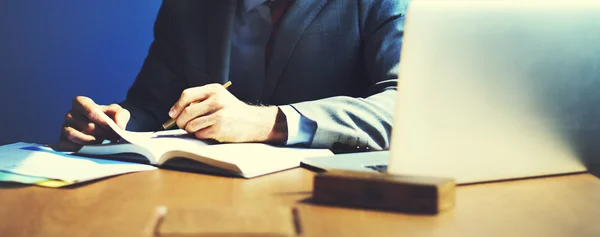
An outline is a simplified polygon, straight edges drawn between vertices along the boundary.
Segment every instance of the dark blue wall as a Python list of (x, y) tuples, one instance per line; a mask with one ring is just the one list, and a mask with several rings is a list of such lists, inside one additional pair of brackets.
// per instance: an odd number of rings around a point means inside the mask
[(70, 107), (71, 100), (77, 95), (89, 96), (100, 104), (116, 103), (124, 99), (126, 91), (132, 83), (142, 64), (152, 38), (152, 28), (161, 0), (112, 0), (92, 1), (70, 0), (1, 0), (0, 5), (0, 114), (0, 144), (22, 141), (42, 143), (53, 143), (57, 141), (64, 115)]

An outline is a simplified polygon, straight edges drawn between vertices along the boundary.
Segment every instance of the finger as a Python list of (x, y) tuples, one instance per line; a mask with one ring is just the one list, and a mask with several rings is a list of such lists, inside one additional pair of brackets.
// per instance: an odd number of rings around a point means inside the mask
[(54, 149), (60, 151), (78, 151), (80, 148), (81, 150), (82, 145), (77, 144), (71, 141), (63, 134), (62, 133), (58, 144), (57, 145), (52, 147)]
[(73, 101), (72, 106), (72, 110), (78, 112), (82, 114), (92, 122), (103, 127), (108, 127), (106, 120), (110, 118), (102, 111), (101, 107), (94, 102), (94, 101), (87, 97), (81, 96), (77, 96)]
[(93, 136), (85, 134), (71, 127), (66, 126), (68, 127), (63, 127), (63, 133), (69, 141), (73, 142), (74, 143), (82, 145), (90, 143), (96, 141), (96, 138)]
[(95, 126), (91, 121), (81, 114), (77, 112), (70, 111), (65, 115), (65, 119), (64, 126), (66, 126), (74, 128), (86, 134), (91, 135), (92, 135), (95, 129)]
[(195, 118), (188, 122), (187, 124), (184, 128), (185, 131), (189, 133), (195, 133), (200, 130), (204, 129), (217, 123), (219, 119), (219, 117), (218, 113), (214, 113)]
[(85, 134), (93, 136), (98, 140), (102, 140), (112, 135), (112, 130), (104, 128), (92, 122), (84, 115), (80, 113), (76, 112), (69, 112), (65, 117), (65, 126), (71, 127)]
[(169, 116), (172, 118), (177, 118), (181, 112), (193, 102), (200, 102), (208, 98), (213, 94), (217, 92), (220, 89), (224, 89), (218, 84), (209, 84), (204, 86), (199, 87), (189, 88), (183, 91), (178, 101), (172, 107), (169, 112)]
[(117, 125), (123, 129), (125, 129), (131, 116), (129, 111), (125, 109), (122, 109), (117, 112), (114, 118)]
[[(103, 113), (105, 113), (110, 120), (114, 121), (117, 126), (125, 130), (125, 126), (127, 122), (128, 121), (124, 121), (125, 125), (122, 126), (123, 122), (121, 120), (119, 113), (121, 113), (120, 110), (124, 110), (118, 105), (116, 104), (112, 104), (107, 106), (101, 105), (100, 107)], [(103, 136), (104, 139), (113, 140), (111, 141), (117, 140), (120, 138), (118, 134), (112, 129), (108, 128), (104, 128), (103, 130), (104, 138)], [(119, 120), (119, 122), (116, 121)]]
[(217, 130), (218, 130), (215, 125), (214, 125), (202, 129), (195, 132), (194, 135), (197, 139), (202, 139), (200, 140), (208, 139), (212, 139), (216, 140), (220, 142), (216, 135), (217, 135)]
[(190, 105), (183, 110), (177, 118), (176, 122), (179, 128), (185, 128), (189, 122), (196, 118), (204, 116), (215, 112), (223, 108), (223, 105), (217, 102), (217, 99), (213, 98), (209, 98), (199, 103)]
[(120, 105), (116, 104), (112, 104), (108, 106), (101, 106), (102, 109), (104, 113), (108, 115), (120, 128), (125, 129), (128, 122), (130, 118), (130, 114), (128, 110), (122, 108)]

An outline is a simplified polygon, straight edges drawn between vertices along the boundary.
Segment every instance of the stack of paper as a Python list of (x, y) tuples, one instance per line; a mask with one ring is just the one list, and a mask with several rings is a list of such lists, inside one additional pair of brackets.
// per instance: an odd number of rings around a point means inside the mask
[(0, 181), (5, 182), (14, 182), (28, 184), (34, 184), (49, 180), (46, 178), (30, 176), (16, 174), (0, 171)]
[(59, 187), (81, 182), (112, 176), (126, 173), (153, 170), (158, 168), (148, 165), (116, 161), (90, 158), (75, 156), (65, 153), (57, 152), (47, 147), (35, 144), (27, 143), (15, 143), (0, 147), (0, 181), (19, 182), (19, 183), (34, 184), (50, 187)]

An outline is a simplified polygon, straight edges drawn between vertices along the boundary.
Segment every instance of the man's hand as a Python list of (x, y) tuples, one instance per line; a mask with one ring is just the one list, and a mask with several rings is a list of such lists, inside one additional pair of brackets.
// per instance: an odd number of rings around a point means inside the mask
[(171, 109), (169, 113), (170, 117), (176, 119), (176, 123), (178, 127), (185, 130), (189, 133), (193, 133), (197, 139), (212, 139), (222, 142), (255, 142), (276, 143), (283, 144), (287, 139), (287, 126), (285, 117), (278, 107), (274, 106), (251, 106), (239, 100), (228, 91), (221, 85), (217, 84), (210, 84), (205, 86), (191, 88), (184, 90), (180, 98)]
[(118, 126), (124, 129), (130, 117), (130, 112), (116, 104), (105, 106), (98, 105), (88, 97), (78, 96), (73, 100), (71, 110), (65, 116), (65, 120), (63, 124), (59, 144), (55, 149), (69, 151), (74, 151), (79, 150), (84, 144), (97, 144), (106, 139), (118, 139), (116, 133), (107, 125), (106, 121), (110, 119), (114, 121)]

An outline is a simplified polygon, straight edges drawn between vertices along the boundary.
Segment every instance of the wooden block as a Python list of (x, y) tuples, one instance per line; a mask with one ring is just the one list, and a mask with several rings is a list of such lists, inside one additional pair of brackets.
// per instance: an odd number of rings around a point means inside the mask
[(173, 209), (169, 208), (157, 227), (157, 236), (166, 237), (206, 237), (204, 236), (219, 237), (238, 236), (243, 237), (247, 236), (286, 237), (296, 236), (296, 228), (291, 208), (275, 206), (261, 207), (217, 207), (195, 208), (181, 208)]
[(313, 201), (320, 204), (365, 208), (414, 213), (435, 214), (454, 206), (455, 200), (455, 183), (454, 179), (448, 178), (409, 176), (393, 175), (381, 173), (335, 170), (331, 170), (326, 172), (316, 175), (314, 180)]

